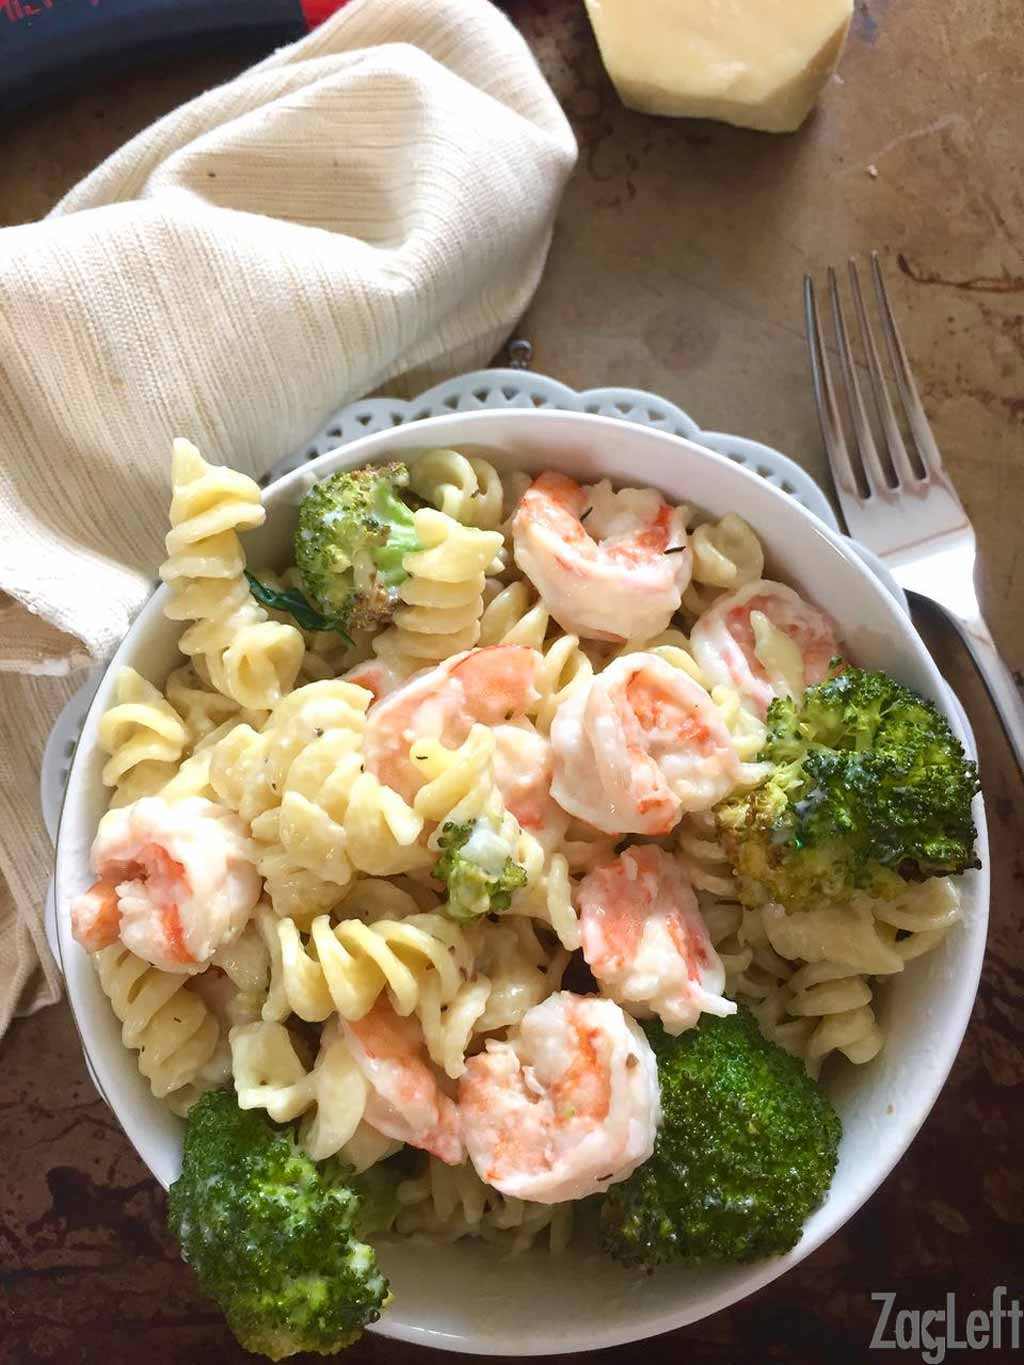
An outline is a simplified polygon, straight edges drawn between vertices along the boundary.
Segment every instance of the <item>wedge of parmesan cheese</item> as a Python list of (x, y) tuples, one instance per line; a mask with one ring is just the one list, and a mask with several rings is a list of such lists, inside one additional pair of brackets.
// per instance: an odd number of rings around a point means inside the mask
[(607, 70), (625, 105), (653, 114), (710, 118), (775, 133), (795, 130), (803, 122), (838, 61), (852, 16), (852, 0), (585, 0)]

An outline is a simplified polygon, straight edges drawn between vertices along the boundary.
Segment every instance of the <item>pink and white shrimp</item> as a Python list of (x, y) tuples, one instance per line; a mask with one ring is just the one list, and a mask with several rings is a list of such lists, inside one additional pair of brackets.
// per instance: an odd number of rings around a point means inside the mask
[(73, 902), (71, 910), (73, 936), (91, 953), (120, 940), (137, 956), (166, 971), (180, 973), (201, 972), (219, 947), (234, 941), (242, 931), (259, 898), (261, 887), (244, 824), (236, 814), (198, 796), (167, 803), (158, 797), (147, 797), (104, 814), (92, 847), (91, 865), (99, 880)]
[(515, 722), (493, 726), (495, 742), (494, 767), (495, 780), (506, 808), (514, 814), (521, 827), (531, 833), (543, 844), (550, 848), (563, 838), (569, 819), (551, 796), (550, 788), (553, 775), (553, 751), (550, 741), (527, 720), (521, 719)]
[(803, 600), (790, 586), (768, 580), (758, 580), (719, 598), (699, 617), (691, 633), (692, 651), (710, 686), (722, 684), (735, 688), (757, 714), (763, 717), (776, 696), (802, 695), (804, 688), (824, 680), (830, 662), (840, 651), (833, 623), (825, 613)]
[(422, 1032), (416, 1018), (398, 1016), (387, 1000), (381, 998), (363, 1019), (341, 1022), (352, 1057), (370, 1087), (363, 1119), (375, 1132), (427, 1151), (449, 1165), (460, 1164), (465, 1158), (459, 1110), (453, 1099), (440, 1090), (438, 1075), (429, 1062)]
[[(453, 749), (463, 742), (476, 722), (494, 726), (499, 753), (494, 776), (507, 806), (525, 828), (535, 830), (555, 810), (548, 797), (551, 762), (548, 741), (531, 726), (524, 713), (538, 700), (535, 681), (538, 656), (532, 649), (513, 645), (495, 645), (464, 652), (415, 677), (369, 709), (364, 741), (364, 758), (366, 769), (410, 802), (425, 780), (409, 758), (409, 749), (417, 739), (432, 738)], [(518, 768), (528, 749), (530, 768), (526, 774)]]
[(585, 686), (575, 689), (555, 713), (550, 731), (555, 758), (552, 796), (570, 814), (607, 833), (663, 834), (671, 830), (685, 812), (708, 810), (737, 786), (742, 768), (724, 717), (704, 689), (685, 673), (654, 654), (640, 652), (617, 658)]
[(562, 474), (548, 472), (539, 476), (524, 493), (512, 522), (515, 560), (536, 588), (545, 606), (565, 630), (584, 638), (621, 642), (631, 638), (650, 638), (666, 629), (692, 576), (692, 555), (686, 534), (686, 509), (668, 505), (655, 490), (628, 488), (615, 492), (607, 480), (585, 488)]
[(378, 702), (397, 689), (401, 680), (397, 671), (381, 659), (373, 658), (358, 663), (341, 675), (342, 679), (359, 686), (370, 692), (374, 702)]
[(736, 1013), (736, 1005), (722, 996), (726, 972), (711, 942), (693, 888), (678, 861), (655, 844), (628, 848), (613, 862), (590, 873), (578, 886), (578, 904), (583, 956), (606, 994), (639, 1018), (656, 1014), (669, 1034), (676, 1035), (696, 1024), (702, 1011), (721, 1016)]
[(612, 1000), (557, 992), (529, 1010), (504, 1043), (489, 1039), (484, 1052), (468, 1059), (458, 1090), (466, 1149), (479, 1177), (509, 1197), (549, 1203), (588, 1197), (629, 1176), (652, 1152), (661, 1113), (655, 1054), (639, 1026)]

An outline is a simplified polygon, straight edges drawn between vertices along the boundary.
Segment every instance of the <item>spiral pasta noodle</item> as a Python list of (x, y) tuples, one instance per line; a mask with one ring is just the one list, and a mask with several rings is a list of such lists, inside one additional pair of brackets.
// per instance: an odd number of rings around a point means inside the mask
[(540, 940), (534, 921), (510, 914), (496, 923), (484, 922), (465, 930), (476, 957), (477, 970), (491, 983), (485, 1008), (475, 1022), (475, 1032), (486, 1033), (515, 1026), (532, 1007), (560, 988), (562, 977), (571, 955), (565, 947), (553, 950)]
[(735, 513), (729, 513), (716, 523), (705, 523), (695, 528), (691, 535), (691, 546), (693, 558), (693, 582), (707, 586), (734, 591), (762, 577), (764, 568), (764, 553), (759, 539), (749, 524)]
[(269, 620), (265, 611), (252, 598), (244, 574), (245, 558), (237, 532), (261, 525), (265, 517), (258, 486), (246, 476), (226, 468), (210, 466), (191, 443), (180, 439), (173, 443), (171, 529), (166, 538), (167, 558), (159, 571), (170, 592), (164, 611), (171, 620), (193, 622), (182, 635), (178, 645), (218, 692), (253, 710), (268, 709), (293, 687), (305, 651), (301, 635), (294, 627)]
[(385, 989), (397, 1014), (410, 1015), (419, 1004), (424, 978), (435, 972), (440, 982), (440, 1003), (449, 1004), (473, 969), (473, 953), (465, 934), (455, 923), (440, 914), (424, 913), (396, 921), (382, 920), (369, 924), (353, 918), (332, 924), (327, 914), (315, 918), (311, 926), (308, 947), (293, 920), (281, 919), (278, 928), (282, 952), (284, 986), (292, 1011), (304, 1020), (315, 1022), (326, 1018), (333, 1010), (345, 1019), (359, 1019), (368, 1012)]
[(94, 954), (93, 959), (102, 989), (110, 1001), (113, 1012), (122, 1025), (122, 1040), (125, 1047), (138, 1052), (138, 1067), (156, 1097), (170, 1100), (179, 1113), (202, 1092), (196, 1083), (217, 1049), (221, 1031), (216, 1018), (200, 997), (189, 986), (185, 977), (161, 971), (133, 954), (119, 942)]
[(504, 492), (501, 479), (493, 465), (481, 458), (463, 455), (451, 449), (434, 449), (420, 454), (410, 466), (410, 485), (414, 493), (460, 524), (490, 531), (497, 530), (503, 521)]
[(524, 581), (520, 580), (498, 590), (487, 604), (481, 619), (480, 645), (500, 644), (525, 646), (536, 650), (539, 656), (535, 678), (538, 700), (527, 712), (541, 732), (547, 734), (555, 712), (566, 699), (571, 688), (585, 683), (594, 673), (593, 665), (582, 649), (578, 637), (570, 634), (559, 634), (547, 640), (551, 616)]
[(543, 852), (535, 838), (521, 829), (517, 820), (505, 807), (494, 776), (495, 736), (487, 726), (474, 723), (466, 740), (457, 749), (448, 749), (435, 740), (417, 740), (410, 747), (409, 759), (425, 782), (414, 798), (413, 807), (417, 815), (436, 826), (427, 843), (435, 850), (444, 826), (486, 819), (509, 850), (508, 855), (526, 871), (528, 884), (537, 882), (543, 869)]
[(342, 904), (344, 918), (357, 918), (369, 923), (384, 919), (398, 920), (416, 914), (437, 910), (441, 899), (432, 888), (408, 877), (379, 878), (370, 876), (355, 880)]
[(282, 957), (278, 932), (278, 917), (266, 901), (261, 901), (256, 907), (250, 920), (240, 936), (231, 943), (218, 949), (210, 963), (225, 972), (240, 994), (253, 1002), (253, 1015), (269, 1022), (280, 1022), (288, 1017), (290, 1010), (284, 986)]
[[(725, 968), (727, 993), (746, 1002), (768, 1038), (803, 1059), (809, 1072), (816, 1077), (826, 1055), (839, 1049), (852, 1061), (867, 1061), (879, 1051), (883, 1040), (870, 1005), (872, 994), (863, 972), (825, 960), (802, 964), (775, 950), (778, 944), (797, 956), (797, 950), (812, 951), (812, 939), (817, 939), (817, 952), (836, 945), (835, 927), (821, 921), (800, 923), (800, 916), (787, 916), (788, 938), (765, 920), (764, 912), (739, 905), (737, 887), (727, 856), (716, 838), (713, 813), (707, 812), (685, 816), (676, 839), (681, 861), (698, 893), (709, 932)], [(872, 952), (873, 969), (898, 970), (880, 938), (869, 923), (861, 937), (861, 952)], [(849, 945), (852, 937), (847, 933), (841, 941)]]
[(483, 725), (474, 725), (465, 741), (457, 750), (449, 750), (435, 741), (423, 740), (415, 742), (410, 750), (410, 760), (427, 780), (414, 799), (415, 812), (437, 825), (427, 844), (436, 849), (438, 837), (446, 825), (486, 819), (508, 850), (508, 856), (525, 871), (526, 884), (513, 895), (508, 914), (523, 914), (549, 923), (564, 947), (573, 950), (579, 946), (579, 925), (573, 904), (566, 857), (558, 852), (547, 858), (539, 841), (521, 826), (505, 807), (495, 781), (493, 767), (495, 744), (493, 732)]
[(277, 913), (309, 923), (315, 915), (336, 906), (357, 870), (376, 875), (389, 875), (425, 866), (431, 858), (417, 843), (423, 823), (400, 797), (362, 769), (361, 740), (371, 693), (341, 678), (309, 683), (282, 699), (259, 734), (243, 724), (234, 729), (216, 746), (209, 777), (220, 799), (250, 822), (253, 835), (263, 845), (257, 864)]
[(110, 756), (101, 771), (104, 785), (115, 788), (112, 805), (122, 805), (158, 791), (174, 774), (188, 742), (188, 734), (181, 716), (159, 690), (132, 668), (125, 667), (119, 670), (115, 686), (115, 700), (100, 720), (98, 734), (100, 747)]
[(483, 1182), (470, 1165), (448, 1166), (433, 1157), (428, 1157), (419, 1175), (400, 1183), (397, 1192), (399, 1211), (396, 1228), (404, 1236), (426, 1235), (433, 1240), (449, 1242), (466, 1237), (477, 1237), (496, 1244), (511, 1255), (528, 1250), (543, 1233), (552, 1253), (565, 1251), (571, 1237), (572, 1204), (536, 1204), (504, 1196)]
[(379, 656), (401, 672), (408, 673), (473, 647), (479, 638), (486, 570), (503, 543), (500, 533), (463, 525), (434, 508), (424, 508), (414, 513), (414, 528), (423, 549), (406, 554), (403, 564), (408, 576), (398, 590), (401, 604), (395, 612), (393, 625), (373, 639), (373, 649)]
[(342, 1152), (359, 1128), (367, 1098), (367, 1084), (354, 1061), (339, 1029), (332, 1023), (324, 1029), (316, 1062), (308, 1071), (289, 1032), (281, 1023), (261, 1021), (231, 1029), (230, 1038), (233, 1076), (240, 1109), (263, 1108), (276, 1122), (288, 1122), (303, 1115), (299, 1130), (299, 1143), (313, 1160), (321, 1160)]
[(166, 698), (181, 717), (185, 726), (189, 748), (193, 749), (228, 721), (239, 716), (258, 726), (267, 718), (264, 712), (242, 712), (237, 702), (207, 686), (190, 662), (169, 673), (166, 684)]
[(682, 608), (692, 619), (710, 608), (722, 593), (737, 590), (761, 576), (764, 568), (764, 554), (759, 538), (749, 525), (735, 513), (730, 513), (715, 523), (706, 523), (696, 527), (691, 533), (690, 542), (693, 558), (692, 578), (683, 595)]
[(910, 961), (937, 946), (962, 915), (960, 895), (955, 883), (950, 877), (939, 877), (909, 886), (901, 895), (891, 900), (872, 902), (872, 909), (880, 931), (903, 962)]
[[(417, 842), (424, 822), (397, 793), (382, 785), (374, 776), (363, 772), (358, 735), (338, 730), (313, 741), (291, 765), (280, 804), (253, 821), (253, 833), (270, 846), (258, 865), (266, 878), (273, 903), (279, 912), (295, 916), (335, 905), (358, 870), (375, 875), (397, 874), (428, 865), (433, 859)], [(314, 906), (301, 906), (302, 895), (308, 896), (313, 875), (326, 885), (314, 896)], [(285, 885), (297, 876), (303, 888), (299, 893)]]
[[(303, 639), (305, 652), (297, 677), (298, 685), (334, 678), (370, 655), (369, 632), (352, 629), (348, 640), (336, 631), (323, 631), (309, 630), (296, 626)], [(293, 564), (281, 574), (263, 567), (255, 571), (254, 576), (265, 586), (277, 591), (296, 590), (305, 596), (305, 588), (300, 571)], [(293, 618), (286, 613), (272, 608), (266, 608), (268, 617), (283, 624), (295, 626)]]
[(804, 1055), (808, 1070), (812, 1076), (817, 1076), (823, 1061), (830, 1052), (838, 1050), (852, 1062), (860, 1064), (871, 1060), (882, 1048), (883, 1038), (871, 1006), (872, 991), (865, 976), (841, 964), (825, 962), (807, 963), (791, 976), (787, 984), (786, 1013), (793, 1018), (813, 1020), (815, 1025), (805, 1044)]
[(680, 823), (676, 834), (678, 852), (689, 879), (695, 888), (734, 902), (737, 896), (737, 884), (729, 859), (717, 836), (714, 814), (709, 811), (687, 814)]
[(478, 971), (463, 984), (449, 1002), (443, 1003), (440, 977), (431, 974), (423, 979), (416, 1011), (431, 1060), (451, 1078), (456, 1080), (465, 1070), (466, 1054), (474, 1034), (480, 1030), (480, 1020), (486, 1010), (491, 991), (490, 978)]

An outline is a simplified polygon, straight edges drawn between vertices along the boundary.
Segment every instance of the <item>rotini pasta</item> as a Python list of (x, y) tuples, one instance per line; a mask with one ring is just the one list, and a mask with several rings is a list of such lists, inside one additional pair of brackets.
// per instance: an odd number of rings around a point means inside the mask
[[(352, 629), (351, 643), (335, 631), (320, 631), (300, 629), (305, 648), (305, 652), (297, 677), (298, 685), (334, 678), (370, 655), (368, 632)], [(277, 591), (294, 590), (305, 593), (300, 571), (293, 565), (280, 574), (265, 568), (256, 569), (254, 576), (265, 586)], [(295, 622), (287, 613), (266, 607), (269, 619), (294, 627)]]
[(419, 455), (410, 468), (410, 485), (414, 493), (460, 524), (490, 531), (497, 530), (502, 523), (504, 492), (501, 480), (495, 468), (483, 458), (464, 456), (455, 450), (435, 449)]
[(693, 569), (691, 580), (683, 594), (682, 611), (693, 620), (708, 610), (723, 593), (736, 590), (760, 577), (764, 566), (764, 554), (759, 539), (746, 522), (736, 514), (730, 513), (716, 523), (706, 523), (695, 528), (691, 534)]
[(398, 1188), (399, 1212), (396, 1229), (403, 1236), (427, 1235), (431, 1240), (454, 1241), (466, 1237), (477, 1237), (497, 1245), (508, 1254), (517, 1254), (527, 1250), (543, 1235), (552, 1254), (562, 1253), (569, 1244), (572, 1226), (572, 1203), (542, 1204), (507, 1198), (481, 1180), (470, 1165), (449, 1166), (430, 1156), (419, 1175), (403, 1182)]
[(261, 1021), (230, 1030), (232, 1066), (239, 1106), (244, 1109), (262, 1108), (278, 1123), (304, 1116), (299, 1128), (299, 1143), (315, 1161), (341, 1153), (360, 1125), (367, 1098), (367, 1086), (336, 1024), (325, 1027), (316, 1061), (309, 1071), (300, 1056), (293, 1038), (283, 1024)]
[(368, 925), (352, 918), (332, 925), (327, 915), (313, 920), (308, 945), (304, 943), (293, 920), (283, 919), (279, 925), (285, 990), (292, 1010), (301, 1018), (315, 1022), (327, 1018), (333, 1009), (344, 1019), (359, 1019), (369, 1011), (385, 988), (396, 1012), (403, 1016), (413, 1013), (420, 1000), (424, 978), (433, 973), (440, 979), (439, 1003), (449, 1004), (473, 969), (473, 952), (464, 932), (444, 915), (427, 912), (396, 921), (380, 920)]
[(173, 777), (188, 742), (188, 734), (181, 716), (157, 688), (133, 669), (125, 667), (119, 671), (115, 687), (115, 701), (102, 717), (99, 726), (99, 745), (110, 756), (103, 768), (102, 779), (105, 785), (115, 788), (112, 805), (123, 805), (147, 795), (153, 795)]
[(358, 918), (370, 924), (382, 919), (398, 920), (415, 914), (437, 910), (441, 899), (432, 888), (411, 878), (401, 876), (389, 878), (364, 877), (357, 880), (346, 895), (342, 907), (345, 918)]
[(237, 532), (258, 526), (265, 520), (258, 487), (251, 479), (227, 468), (210, 466), (191, 443), (180, 439), (173, 443), (171, 529), (166, 539), (167, 557), (159, 573), (170, 590), (164, 613), (173, 620), (193, 622), (180, 638), (179, 649), (202, 669), (216, 691), (253, 710), (269, 709), (294, 686), (304, 651), (302, 637), (294, 627), (269, 620), (265, 611), (252, 599), (244, 574), (245, 558)]
[[(228, 721), (241, 715), (241, 709), (236, 701), (208, 687), (190, 662), (169, 673), (166, 685), (166, 699), (180, 715), (185, 726), (189, 749), (195, 748)], [(243, 718), (258, 727), (266, 719), (265, 713), (246, 712)]]
[(325, 916), (313, 921), (309, 945), (305, 945), (293, 920), (279, 921), (282, 986), (292, 1012), (310, 1022), (319, 1022), (335, 1011), (343, 1018), (360, 1019), (371, 1009), (381, 991), (386, 989), (397, 1014), (418, 1014), (430, 1058), (454, 1078), (463, 1072), (465, 1053), (490, 996), (490, 980), (482, 974), (470, 975), (473, 959), (470, 943), (458, 928), (438, 914), (415, 913), (402, 920), (377, 919), (368, 924), (358, 919), (344, 920), (332, 927)]
[(500, 533), (463, 525), (441, 512), (429, 507), (414, 513), (415, 532), (424, 548), (406, 555), (403, 563), (408, 576), (399, 589), (400, 605), (394, 616), (394, 624), (373, 640), (374, 651), (395, 668), (406, 673), (473, 647), (479, 638), (486, 570), (503, 543)]
[(254, 1014), (268, 1022), (282, 1022), (291, 1012), (285, 989), (282, 957), (278, 929), (278, 916), (264, 900), (255, 908), (252, 918), (241, 935), (232, 943), (217, 950), (210, 964), (222, 970), (240, 993), (255, 1002)]
[(695, 528), (690, 539), (693, 556), (693, 581), (702, 585), (723, 589), (734, 590), (762, 577), (764, 566), (764, 553), (759, 539), (748, 523), (734, 513), (729, 513), (716, 523), (706, 523)]
[(841, 964), (823, 962), (804, 964), (787, 982), (786, 1012), (791, 1018), (815, 1020), (815, 1025), (804, 1046), (804, 1057), (811, 1076), (817, 1076), (823, 1061), (830, 1052), (838, 1050), (854, 1063), (869, 1062), (882, 1047), (883, 1038), (871, 1006), (872, 990), (864, 976)]
[[(878, 932), (870, 913), (846, 924), (825, 912), (811, 912), (811, 918), (743, 907), (738, 903), (736, 882), (724, 852), (716, 838), (713, 814), (688, 815), (679, 827), (678, 844), (681, 860), (694, 886), (701, 892), (702, 908), (712, 939), (726, 969), (726, 993), (747, 1002), (767, 1037), (804, 1060), (809, 1072), (816, 1077), (827, 1054), (838, 1049), (853, 1062), (867, 1062), (880, 1050), (883, 1039), (870, 1005), (872, 993), (863, 971), (899, 971), (903, 964)], [(826, 960), (836, 950), (859, 953), (865, 965), (858, 968)], [(800, 964), (804, 954), (814, 954), (814, 960)]]
[(940, 877), (909, 886), (903, 894), (888, 901), (872, 902), (872, 909), (880, 931), (905, 963), (936, 947), (962, 915), (961, 899), (955, 883), (950, 877)]
[(504, 806), (494, 778), (493, 762), (495, 747), (494, 733), (483, 725), (474, 725), (466, 741), (456, 750), (449, 750), (435, 741), (419, 740), (410, 749), (410, 760), (426, 780), (413, 802), (416, 813), (436, 826), (427, 844), (435, 848), (438, 835), (446, 825), (486, 819), (514, 862), (524, 869), (526, 884), (513, 895), (508, 914), (524, 914), (550, 924), (563, 946), (572, 950), (579, 946), (579, 929), (573, 905), (566, 858), (559, 852), (547, 858), (539, 841), (521, 826)]
[(202, 1092), (197, 1082), (216, 1051), (221, 1031), (214, 1015), (182, 976), (160, 971), (117, 943), (95, 954), (94, 961), (101, 985), (121, 1026), (124, 1046), (138, 1052), (138, 1066), (156, 1097), (168, 1100), (179, 1113)]
[(239, 725), (218, 745), (211, 764), (210, 779), (221, 800), (251, 822), (253, 834), (263, 846), (258, 865), (275, 908), (282, 915), (299, 918), (306, 926), (315, 915), (336, 905), (358, 869), (372, 875), (390, 875), (425, 866), (430, 857), (417, 843), (423, 823), (399, 796), (362, 771), (361, 739), (370, 693), (355, 685), (338, 679), (310, 683), (287, 696), (274, 710), (260, 733)]
[(491, 984), (484, 1010), (475, 1021), (474, 1029), (477, 1034), (491, 1033), (515, 1026), (531, 1008), (560, 988), (562, 977), (571, 955), (565, 947), (553, 948), (541, 941), (534, 923), (528, 919), (513, 915), (502, 918), (499, 922), (478, 924), (466, 931), (474, 952), (478, 970)]
[(524, 581), (520, 580), (497, 590), (488, 602), (481, 619), (480, 645), (498, 644), (519, 645), (535, 649), (539, 656), (535, 679), (539, 700), (527, 712), (542, 733), (548, 733), (553, 715), (569, 694), (570, 689), (587, 681), (593, 675), (594, 667), (575, 635), (559, 633), (549, 640), (550, 616)]

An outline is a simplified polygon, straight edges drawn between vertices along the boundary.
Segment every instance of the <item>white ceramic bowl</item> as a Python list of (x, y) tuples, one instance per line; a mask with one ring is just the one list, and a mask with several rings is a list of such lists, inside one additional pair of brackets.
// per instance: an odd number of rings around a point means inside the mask
[[(876, 1189), (906, 1148), (929, 1111), (953, 1063), (972, 1008), (983, 959), (989, 883), (985, 870), (962, 878), (965, 915), (937, 951), (916, 960), (878, 991), (877, 1002), (887, 1044), (878, 1058), (864, 1067), (836, 1064), (827, 1087), (842, 1116), (844, 1132), (838, 1170), (828, 1200), (811, 1218), (797, 1247), (785, 1256), (742, 1267), (697, 1271), (668, 1267), (649, 1277), (633, 1276), (585, 1249), (555, 1260), (540, 1251), (501, 1261), (485, 1246), (462, 1243), (427, 1254), (415, 1243), (387, 1247), (382, 1258), (395, 1290), (395, 1301), (376, 1330), (390, 1336), (450, 1350), (517, 1355), (590, 1350), (651, 1336), (702, 1318), (748, 1295), (800, 1261), (842, 1225)], [(285, 564), (296, 508), (311, 472), (321, 477), (339, 468), (399, 457), (433, 446), (475, 447), (500, 467), (558, 468), (579, 479), (650, 484), (717, 517), (734, 510), (751, 522), (765, 544), (770, 572), (792, 584), (835, 616), (850, 657), (863, 666), (885, 668), (944, 708), (946, 694), (930, 656), (890, 595), (832, 531), (790, 498), (720, 455), (665, 433), (584, 414), (551, 411), (503, 411), (457, 414), (375, 434), (321, 458), (266, 489), (267, 524), (247, 539), (251, 564)], [(182, 1125), (152, 1097), (131, 1053), (121, 1046), (119, 1030), (86, 955), (71, 939), (67, 904), (90, 880), (86, 854), (106, 802), (97, 739), (97, 722), (111, 700), (114, 666), (131, 665), (157, 681), (175, 664), (178, 627), (162, 617), (163, 588), (147, 604), (115, 656), (90, 709), (71, 772), (59, 831), (56, 878), (61, 956), (72, 1008), (100, 1084), (131, 1141), (158, 1180), (166, 1187), (179, 1172)], [(988, 864), (984, 814), (978, 801), (979, 855)], [(952, 728), (964, 739), (959, 719), (950, 714)]]

